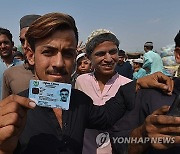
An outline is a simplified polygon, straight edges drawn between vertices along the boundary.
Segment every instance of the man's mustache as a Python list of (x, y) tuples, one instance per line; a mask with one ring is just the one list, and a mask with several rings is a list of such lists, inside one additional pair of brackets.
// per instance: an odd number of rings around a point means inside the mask
[(59, 69), (47, 70), (46, 73), (52, 75), (60, 75), (65, 76), (63, 75), (68, 75), (68, 74), (67, 70), (62, 68), (63, 69)]

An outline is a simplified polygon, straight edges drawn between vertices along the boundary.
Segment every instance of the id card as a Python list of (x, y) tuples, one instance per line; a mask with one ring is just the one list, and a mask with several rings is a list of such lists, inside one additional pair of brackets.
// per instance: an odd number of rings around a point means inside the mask
[(29, 93), (29, 98), (34, 101), (38, 106), (54, 108), (61, 108), (64, 110), (68, 110), (69, 108), (70, 99), (71, 91), (71, 84), (62, 83), (45, 81), (37, 80), (30, 80)]

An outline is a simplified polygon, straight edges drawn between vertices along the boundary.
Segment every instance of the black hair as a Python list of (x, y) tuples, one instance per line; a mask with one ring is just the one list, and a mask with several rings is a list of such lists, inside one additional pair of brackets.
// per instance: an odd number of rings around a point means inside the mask
[(125, 51), (123, 50), (119, 50), (118, 52), (118, 56), (125, 56)]
[(93, 51), (97, 45), (98, 45), (106, 41), (110, 41), (116, 44), (117, 47), (119, 47), (119, 41), (114, 34), (110, 33), (103, 33), (105, 34), (101, 34), (95, 37), (86, 44), (86, 52), (89, 57)]
[(65, 88), (62, 88), (60, 91), (60, 93), (64, 91), (67, 91), (69, 94), (69, 90)]
[(22, 52), (18, 51), (16, 51), (13, 55), (13, 57), (19, 56), (23, 58), (24, 58), (24, 56)]
[(175, 47), (180, 47), (180, 30), (175, 37), (174, 40), (175, 43)]
[[(144, 48), (145, 46), (148, 50), (152, 50), (153, 49), (153, 45), (152, 46), (148, 45), (144, 45)], [(152, 44), (154, 43), (152, 42), (147, 42), (144, 44)]]
[(13, 37), (10, 31), (7, 29), (0, 27), (0, 35), (2, 35), (2, 34), (7, 36), (7, 37), (11, 42), (12, 43), (13, 43), (12, 39)]

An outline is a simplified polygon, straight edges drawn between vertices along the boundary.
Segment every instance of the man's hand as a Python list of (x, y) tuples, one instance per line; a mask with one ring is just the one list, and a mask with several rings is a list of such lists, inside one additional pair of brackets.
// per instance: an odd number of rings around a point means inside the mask
[(23, 130), (25, 126), (27, 111), (28, 109), (32, 109), (37, 105), (29, 99), (27, 98), (16, 95), (12, 95), (0, 101), (0, 154), (3, 153), (13, 153), (17, 145), (19, 137)]
[[(129, 144), (128, 150), (129, 154), (135, 154), (142, 153), (150, 146), (154, 147), (156, 149), (167, 149), (180, 143), (180, 136), (176, 135), (179, 134), (180, 134), (180, 117), (176, 117), (164, 115), (168, 112), (169, 108), (169, 106), (164, 106), (159, 109), (155, 111), (150, 115), (147, 117), (143, 125), (135, 129), (131, 132), (131, 137), (143, 138), (147, 137), (151, 140), (147, 143), (142, 143), (144, 144), (138, 143)], [(154, 140), (155, 142), (157, 138), (157, 142), (155, 144)], [(159, 142), (158, 140), (159, 138)], [(169, 140), (169, 144), (168, 142)]]
[(156, 88), (163, 89), (161, 90), (169, 95), (172, 95), (172, 91), (173, 91), (174, 84), (173, 80), (169, 77), (160, 72), (155, 72), (157, 73), (154, 73), (150, 75), (137, 79), (136, 86), (136, 90), (143, 88)]
[(82, 50), (85, 50), (85, 45), (83, 45), (83, 41), (81, 41), (78, 43), (77, 50), (77, 54), (79, 54), (84, 51)]
[(180, 143), (180, 117), (169, 116), (165, 115), (168, 111), (169, 110), (169, 106), (163, 106), (163, 107), (155, 111), (150, 115), (146, 118), (144, 125), (145, 131), (147, 132), (147, 136), (151, 138), (167, 138), (171, 139), (169, 144), (167, 143), (151, 143), (151, 147), (152, 146), (157, 149), (166, 149)]

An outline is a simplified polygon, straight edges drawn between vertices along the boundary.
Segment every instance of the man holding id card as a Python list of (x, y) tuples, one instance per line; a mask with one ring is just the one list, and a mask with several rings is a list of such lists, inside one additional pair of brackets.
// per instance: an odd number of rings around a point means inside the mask
[[(170, 95), (173, 87), (172, 80), (161, 73), (157, 73), (134, 81), (120, 88), (115, 96), (109, 100), (102, 106), (96, 106), (92, 104), (92, 99), (82, 92), (74, 89), (69, 88), (68, 98), (70, 96), (70, 100), (63, 104), (69, 104), (69, 108), (65, 109), (57, 104), (54, 108), (52, 101), (57, 103), (59, 91), (55, 90), (58, 87), (66, 87), (67, 83), (70, 83), (76, 56), (76, 49), (78, 42), (78, 32), (73, 18), (67, 14), (57, 13), (49, 13), (37, 19), (29, 28), (26, 34), (27, 40), (30, 46), (27, 50), (31, 52), (29, 56), (29, 63), (35, 67), (35, 76), (37, 81), (31, 81), (30, 88), (18, 95), (12, 95), (4, 99), (0, 103), (0, 154), (5, 154), (14, 153), (18, 154), (22, 153), (43, 154), (54, 154), (58, 153), (63, 154), (82, 154), (83, 137), (85, 128), (91, 128), (104, 130), (111, 127), (118, 119), (122, 117), (125, 111), (133, 109), (133, 100), (127, 95), (132, 92), (135, 96), (135, 91), (142, 87), (146, 88), (151, 87), (160, 88)], [(132, 87), (129, 89), (129, 84)], [(36, 94), (38, 95), (33, 95), (30, 93)], [(61, 83), (65, 85), (57, 84)], [(65, 95), (67, 96), (67, 91)]]

